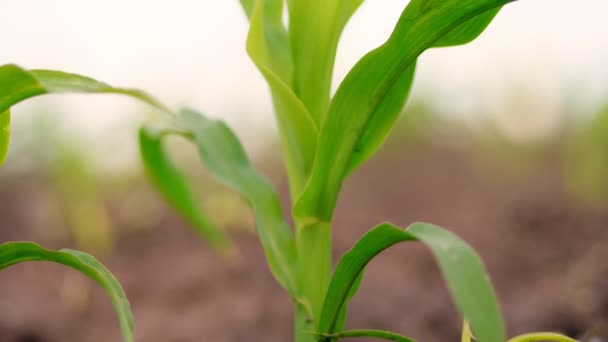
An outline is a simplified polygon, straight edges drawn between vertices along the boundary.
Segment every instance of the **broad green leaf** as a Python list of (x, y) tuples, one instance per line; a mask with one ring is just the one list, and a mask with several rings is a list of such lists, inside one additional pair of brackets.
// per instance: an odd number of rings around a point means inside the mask
[(366, 329), (358, 329), (356, 330), (349, 330), (329, 335), (322, 335), (319, 337), (326, 338), (336, 339), (351, 338), (372, 337), (373, 338), (386, 340), (400, 342), (414, 342), (414, 340), (405, 336), (400, 335), (392, 332), (380, 330)]
[(4, 162), (7, 155), (10, 142), (10, 111), (6, 110), (5, 112), (0, 112), (0, 167)]
[(167, 107), (149, 95), (139, 90), (124, 88), (117, 88), (85, 76), (57, 71), (45, 70), (25, 70), (14, 64), (7, 64), (0, 67), (0, 112), (4, 112), (14, 105), (29, 98), (40, 95), (54, 93), (110, 93), (127, 95), (142, 101), (165, 112), (171, 112)]
[(225, 232), (214, 224), (204, 213), (200, 208), (198, 201), (192, 191), (190, 185), (182, 173), (176, 168), (168, 157), (162, 143), (163, 133), (159, 134), (150, 129), (142, 128), (139, 132), (139, 140), (140, 152), (144, 166), (151, 179), (170, 204), (193, 226), (200, 235), (214, 247), (222, 252), (232, 252), (232, 245)]
[(539, 342), (543, 341), (548, 342), (579, 342), (576, 340), (568, 337), (561, 334), (546, 332), (541, 332), (539, 333), (531, 333), (525, 334), (509, 339), (508, 342)]
[[(331, 220), (339, 191), (346, 175), (372, 155), (383, 142), (390, 128), (400, 112), (410, 88), (416, 61), (421, 53), (439, 43), (443, 37), (453, 32), (443, 44), (459, 43), (473, 38), (489, 18), (488, 11), (493, 11), (511, 0), (412, 0), (404, 11), (389, 39), (383, 45), (364, 56), (349, 73), (339, 87), (331, 103), (326, 117), (322, 124), (317, 144), (318, 147), (310, 177), (305, 189), (295, 206), (294, 214), (302, 222), (327, 221)], [(481, 15), (483, 19), (475, 19)]]
[(271, 91), (283, 148), (283, 152), (287, 167), (292, 198), (296, 198), (302, 190), (305, 181), (312, 166), (316, 145), (318, 130), (308, 110), (292, 90), (293, 76), (293, 66), (289, 38), (282, 22), (283, 0), (257, 0), (254, 5), (249, 1), (242, 1), (243, 6), (250, 17), (251, 22), (247, 42), (247, 52), (268, 83)]
[(133, 316), (126, 296), (120, 285), (114, 276), (98, 261), (90, 255), (78, 251), (67, 249), (56, 251), (47, 250), (32, 242), (10, 242), (8, 243), (0, 244), (0, 270), (15, 264), (27, 261), (49, 261), (62, 264), (68, 266), (81, 272), (98, 283), (103, 288), (110, 298), (112, 302), (119, 319), (121, 331), (125, 342), (134, 342), (134, 325)]
[[(490, 342), (501, 342), (506, 340), (503, 322), (494, 291), (479, 256), (463, 241), (452, 233), (434, 225), (423, 223), (414, 223), (405, 230), (386, 222), (376, 227), (362, 237), (352, 250), (345, 254), (341, 259), (332, 278), (325, 300), (318, 328), (318, 334), (332, 336), (336, 331), (336, 324), (341, 310), (354, 283), (367, 264), (379, 253), (397, 243), (405, 241), (420, 241), (429, 247), (438, 264), (457, 307), (470, 324), (479, 341)], [(326, 337), (319, 341), (329, 341)]]
[(252, 167), (238, 139), (229, 127), (221, 121), (209, 119), (199, 113), (189, 110), (182, 110), (179, 114), (179, 124), (192, 133), (190, 137), (198, 148), (201, 158), (210, 174), (220, 181), (237, 191), (248, 201), (256, 219), (257, 230), (271, 270), (278, 281), (292, 296), (296, 296), (294, 271), (296, 256), (294, 236), (283, 215), (279, 198), (271, 183)]
[(347, 22), (364, 0), (288, 0), (289, 16), (289, 33), (294, 63), (294, 89), (297, 96), (302, 100), (309, 110), (317, 124), (320, 124), (329, 104), (331, 82), (337, 47), (341, 34)]

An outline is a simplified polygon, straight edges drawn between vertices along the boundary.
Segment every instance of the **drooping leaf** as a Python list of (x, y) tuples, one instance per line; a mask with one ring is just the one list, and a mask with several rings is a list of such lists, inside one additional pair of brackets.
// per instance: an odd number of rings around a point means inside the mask
[(6, 110), (5, 112), (0, 112), (0, 167), (4, 162), (7, 155), (10, 142), (10, 111)]
[(289, 16), (289, 33), (294, 62), (294, 89), (296, 94), (304, 103), (309, 110), (317, 124), (320, 124), (329, 104), (331, 82), (337, 47), (342, 31), (350, 18), (364, 0), (288, 0)]
[(391, 36), (383, 45), (364, 56), (349, 73), (341, 84), (331, 102), (327, 115), (322, 123), (317, 144), (318, 148), (309, 180), (304, 191), (296, 204), (294, 213), (301, 221), (331, 221), (339, 191), (346, 175), (370, 157), (382, 143), (401, 109), (409, 92), (417, 58), (421, 53), (437, 44), (441, 45), (459, 43), (472, 39), (484, 28), (490, 18), (488, 11), (495, 12), (498, 8), (512, 0), (412, 0), (405, 9)]
[(299, 194), (312, 166), (316, 145), (318, 130), (307, 108), (292, 90), (293, 76), (293, 65), (291, 51), (289, 44), (289, 38), (282, 22), (283, 0), (256, 0), (253, 6), (251, 1), (242, 1), (243, 6), (250, 17), (251, 22), (247, 42), (247, 52), (269, 84), (276, 113), (276, 117), (279, 129), (293, 198)]
[(370, 337), (384, 340), (400, 342), (414, 342), (414, 340), (408, 337), (395, 333), (389, 331), (368, 329), (359, 329), (355, 330), (350, 330), (344, 331), (330, 335), (321, 336), (321, 337), (338, 339), (349, 338), (361, 338)]
[[(354, 247), (342, 257), (333, 276), (326, 296), (318, 329), (318, 334), (330, 336), (336, 332), (336, 324), (341, 310), (354, 283), (367, 264), (379, 253), (397, 243), (405, 241), (419, 241), (424, 243), (431, 251), (438, 263), (453, 299), (458, 309), (469, 322), (478, 340), (486, 342), (501, 342), (506, 340), (503, 322), (494, 291), (483, 265), (477, 254), (467, 244), (452, 233), (434, 225), (423, 223), (414, 223), (405, 230), (386, 222), (376, 227), (362, 237)], [(326, 337), (319, 341), (330, 341)]]
[(125, 342), (134, 342), (134, 325), (133, 316), (126, 296), (120, 285), (114, 276), (98, 261), (95, 258), (88, 254), (73, 250), (67, 249), (56, 251), (47, 250), (32, 242), (10, 242), (8, 243), (0, 244), (0, 270), (15, 264), (27, 261), (49, 261), (62, 264), (81, 272), (98, 283), (105, 291), (110, 298), (119, 319), (120, 328)]
[(146, 93), (135, 89), (121, 88), (117, 88), (91, 78), (81, 75), (49, 70), (33, 70), (27, 71), (14, 64), (0, 65), (0, 112), (4, 112), (14, 105), (22, 101), (32, 97), (44, 94), (59, 93), (110, 93), (127, 95), (142, 101), (162, 111), (171, 112), (167, 107)]
[(151, 179), (173, 208), (179, 212), (195, 229), (201, 236), (204, 239), (221, 252), (228, 252), (232, 251), (232, 245), (225, 232), (214, 224), (201, 209), (199, 204), (195, 197), (187, 180), (171, 161), (168, 157), (162, 144), (163, 132), (157, 133), (150, 129), (140, 128), (139, 135), (139, 140), (140, 152), (144, 166)]
[(190, 110), (182, 110), (179, 114), (179, 124), (192, 133), (190, 137), (198, 148), (201, 158), (211, 175), (241, 194), (248, 201), (256, 219), (257, 230), (271, 270), (281, 285), (286, 288), (291, 295), (295, 297), (295, 278), (294, 273), (296, 256), (294, 236), (283, 215), (279, 198), (271, 183), (252, 167), (238, 139), (229, 127), (223, 122), (207, 118), (201, 114)]

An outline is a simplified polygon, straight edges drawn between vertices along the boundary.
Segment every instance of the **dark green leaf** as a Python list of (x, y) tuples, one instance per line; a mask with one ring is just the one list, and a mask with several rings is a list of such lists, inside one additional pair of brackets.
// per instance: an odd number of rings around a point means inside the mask
[(139, 133), (139, 141), (140, 151), (144, 166), (151, 179), (171, 205), (193, 226), (200, 235), (214, 247), (223, 252), (231, 252), (232, 246), (224, 231), (216, 226), (202, 211), (194, 194), (192, 193), (190, 185), (185, 178), (169, 159), (162, 145), (163, 134), (156, 134), (153, 130), (149, 130), (142, 128)]
[(229, 127), (221, 121), (209, 119), (199, 113), (189, 110), (184, 110), (179, 113), (180, 124), (186, 129), (192, 133), (191, 138), (198, 148), (201, 158), (209, 172), (217, 179), (240, 193), (248, 202), (252, 209), (255, 216), (257, 229), (271, 270), (280, 284), (286, 288), (291, 295), (295, 296), (295, 278), (294, 273), (296, 256), (294, 236), (283, 215), (279, 198), (271, 183), (252, 167), (238, 139)]
[(8, 110), (4, 112), (0, 112), (0, 166), (3, 164), (6, 158), (10, 142), (10, 111)]
[(83, 273), (98, 283), (103, 288), (110, 298), (118, 315), (121, 331), (125, 342), (134, 342), (134, 323), (131, 309), (125, 294), (115, 277), (98, 261), (90, 255), (77, 251), (66, 249), (55, 251), (47, 250), (34, 243), (28, 242), (10, 242), (8, 243), (0, 244), (0, 269), (22, 262), (29, 261), (49, 261), (62, 264), (75, 269)]
[[(309, 180), (304, 191), (296, 204), (294, 212), (300, 221), (309, 222), (331, 220), (340, 188), (347, 174), (372, 155), (382, 143), (403, 105), (410, 88), (416, 61), (419, 55), (452, 32), (457, 32), (446, 38), (444, 44), (463, 42), (474, 36), (489, 19), (488, 11), (493, 11), (511, 0), (412, 0), (404, 11), (388, 41), (362, 58), (349, 73), (340, 86), (330, 105), (327, 115), (321, 126), (317, 152)], [(475, 19), (481, 15), (483, 19)]]
[[(422, 223), (413, 224), (405, 230), (386, 222), (376, 227), (369, 232), (356, 244), (354, 248), (342, 257), (333, 276), (327, 293), (317, 331), (322, 335), (330, 336), (336, 332), (336, 326), (340, 311), (345, 304), (347, 297), (357, 278), (367, 265), (377, 254), (399, 242), (417, 240), (422, 242), (430, 248), (439, 265), (450, 292), (459, 310), (468, 320), (479, 341), (490, 342), (501, 342), (506, 340), (502, 317), (497, 302), (495, 294), (484, 267), (477, 254), (464, 242), (452, 233), (434, 225)], [(329, 339), (321, 338), (321, 342)]]
[(47, 70), (35, 70), (27, 71), (14, 64), (0, 66), (0, 89), (2, 89), (2, 93), (0, 93), (0, 113), (9, 109), (14, 105), (22, 101), (32, 97), (44, 94), (57, 93), (110, 93), (127, 95), (133, 97), (149, 104), (154, 107), (166, 112), (171, 112), (167, 107), (149, 95), (139, 90), (123, 88), (116, 88), (88, 77), (64, 72)]

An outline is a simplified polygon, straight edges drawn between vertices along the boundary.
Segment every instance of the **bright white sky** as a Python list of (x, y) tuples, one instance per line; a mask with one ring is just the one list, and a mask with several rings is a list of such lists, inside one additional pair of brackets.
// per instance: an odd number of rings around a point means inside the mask
[[(144, 88), (174, 106), (187, 105), (226, 119), (241, 133), (251, 135), (255, 128), (273, 127), (271, 107), (267, 87), (243, 50), (248, 25), (236, 0), (178, 0), (174, 1), (126, 0), (83, 1), (79, 0), (0, 0), (0, 64), (13, 62), (28, 68), (52, 68), (86, 74), (115, 85)], [(608, 100), (608, 0), (521, 0), (507, 6), (483, 35), (472, 44), (463, 47), (435, 50), (422, 55), (413, 94), (429, 98), (444, 112), (475, 121), (474, 113), (490, 107), (507, 128), (515, 122), (531, 131), (547, 129), (567, 100), (574, 100), (582, 109), (582, 115), (592, 110), (602, 96)], [(340, 45), (336, 70), (336, 85), (356, 60), (387, 37), (407, 0), (367, 0), (347, 27)], [(100, 97), (65, 96), (42, 99), (22, 105), (15, 111), (15, 115), (46, 106), (60, 109), (68, 120), (79, 128), (113, 127), (119, 119), (141, 107), (128, 100), (108, 96)], [(523, 114), (509, 107), (509, 118), (504, 108), (512, 96), (523, 96), (528, 107)]]

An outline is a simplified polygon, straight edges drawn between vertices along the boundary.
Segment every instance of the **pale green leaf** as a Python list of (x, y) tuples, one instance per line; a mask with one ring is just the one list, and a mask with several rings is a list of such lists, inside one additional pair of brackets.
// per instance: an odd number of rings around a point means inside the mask
[(151, 129), (141, 128), (139, 134), (139, 143), (143, 164), (150, 178), (174, 209), (184, 217), (204, 239), (221, 252), (231, 253), (233, 247), (225, 232), (214, 224), (210, 219), (202, 210), (187, 180), (171, 161), (168, 157), (165, 149), (162, 144), (163, 133), (158, 133)]
[(133, 316), (126, 296), (120, 285), (114, 276), (98, 261), (90, 255), (77, 251), (66, 249), (55, 251), (45, 249), (34, 243), (28, 242), (10, 242), (8, 243), (0, 244), (0, 269), (19, 263), (27, 261), (49, 261), (62, 264), (70, 267), (81, 272), (98, 283), (106, 292), (112, 302), (119, 319), (120, 328), (125, 342), (134, 342), (134, 325)]
[[(369, 232), (347, 253), (342, 257), (332, 278), (325, 300), (318, 327), (318, 334), (330, 336), (336, 333), (339, 315), (356, 280), (365, 267), (376, 255), (399, 242), (408, 241), (419, 241), (429, 247), (438, 264), (457, 307), (470, 324), (479, 341), (490, 342), (502, 342), (506, 340), (503, 321), (494, 291), (480, 258), (467, 244), (452, 233), (434, 225), (423, 223), (414, 223), (405, 230), (386, 222), (376, 227)], [(327, 337), (319, 341), (330, 341)]]
[(299, 194), (312, 166), (316, 145), (318, 130), (308, 110), (292, 90), (293, 76), (293, 66), (289, 38), (282, 22), (283, 0), (257, 0), (252, 9), (250, 1), (242, 2), (246, 12), (250, 13), (251, 22), (247, 42), (247, 52), (269, 84), (275, 109), (279, 129), (293, 198)]
[(342, 31), (350, 18), (364, 0), (288, 0), (289, 16), (289, 33), (294, 63), (294, 89), (296, 94), (304, 103), (309, 110), (317, 124), (320, 124), (329, 104), (331, 82), (337, 47)]
[(538, 333), (531, 333), (520, 335), (516, 337), (509, 339), (508, 342), (542, 342), (540, 341), (549, 342), (579, 342), (576, 340), (561, 334), (546, 332), (540, 332)]
[(117, 88), (85, 76), (57, 71), (47, 70), (25, 70), (14, 64), (0, 65), (0, 88), (2, 91), (0, 94), (0, 113), (9, 109), (14, 105), (22, 101), (32, 97), (44, 94), (57, 93), (110, 93), (127, 95), (140, 100), (162, 111), (171, 112), (167, 107), (146, 93), (135, 89), (121, 88)]
[[(330, 105), (327, 115), (321, 126), (313, 168), (308, 182), (304, 191), (296, 204), (294, 212), (301, 222), (327, 221), (331, 220), (339, 191), (346, 175), (372, 155), (383, 142), (390, 128), (400, 112), (410, 88), (416, 61), (419, 55), (427, 49), (432, 47), (451, 32), (457, 32), (448, 37), (446, 43), (458, 43), (472, 38), (488, 19), (487, 11), (493, 11), (511, 0), (413, 0), (405, 9), (388, 41), (362, 58), (349, 73), (340, 86)], [(483, 20), (474, 19), (479, 15), (483, 15)]]
[(190, 137), (198, 148), (201, 158), (211, 175), (241, 194), (248, 201), (256, 219), (257, 230), (271, 270), (278, 281), (292, 296), (296, 296), (294, 271), (296, 256), (294, 236), (283, 215), (279, 198), (271, 183), (252, 167), (238, 139), (229, 127), (221, 121), (209, 119), (199, 113), (189, 110), (182, 110), (179, 114), (179, 123), (187, 130), (191, 132)]

